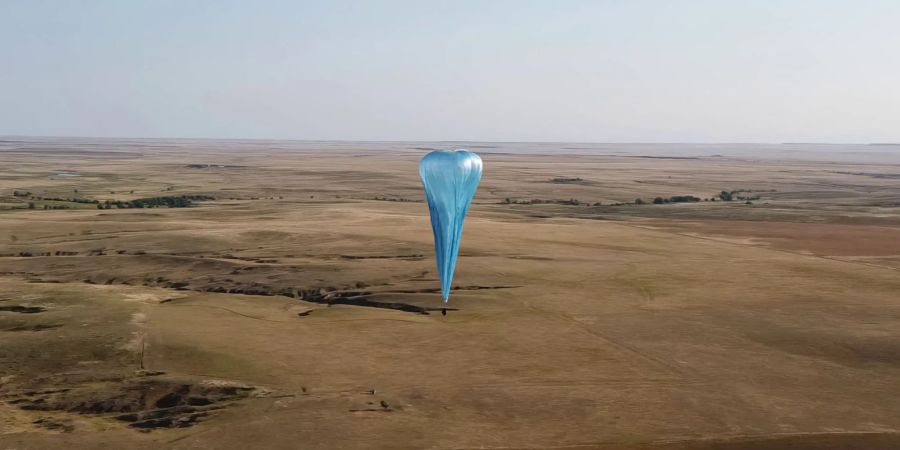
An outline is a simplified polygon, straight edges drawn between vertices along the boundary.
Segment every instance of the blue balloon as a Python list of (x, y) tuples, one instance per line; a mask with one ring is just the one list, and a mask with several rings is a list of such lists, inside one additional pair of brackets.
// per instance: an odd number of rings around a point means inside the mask
[(442, 301), (448, 301), (458, 254), (465, 216), (476, 191), (482, 174), (482, 159), (474, 153), (464, 150), (441, 150), (429, 153), (421, 160), (419, 168), (420, 177), (424, 186), (428, 203), (434, 237), (437, 266), (441, 282)]

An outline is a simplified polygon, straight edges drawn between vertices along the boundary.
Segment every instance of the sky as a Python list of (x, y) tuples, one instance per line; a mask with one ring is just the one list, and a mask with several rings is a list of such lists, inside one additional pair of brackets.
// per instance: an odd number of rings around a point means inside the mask
[(244, 1), (180, 1), (1, 0), (0, 5), (0, 135), (341, 140), (445, 140), (629, 142), (900, 142), (900, 2), (893, 0), (662, 0), (578, 1), (574, 0)]

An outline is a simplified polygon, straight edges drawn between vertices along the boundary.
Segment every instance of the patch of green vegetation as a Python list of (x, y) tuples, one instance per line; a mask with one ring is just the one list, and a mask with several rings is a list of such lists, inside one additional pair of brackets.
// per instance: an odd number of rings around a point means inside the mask
[(120, 208), (156, 208), (160, 207), (177, 208), (190, 207), (194, 201), (198, 201), (215, 200), (215, 198), (207, 195), (182, 195), (180, 196), (167, 196), (144, 198), (135, 199), (128, 201), (106, 201), (103, 205), (103, 209), (109, 209), (113, 207)]

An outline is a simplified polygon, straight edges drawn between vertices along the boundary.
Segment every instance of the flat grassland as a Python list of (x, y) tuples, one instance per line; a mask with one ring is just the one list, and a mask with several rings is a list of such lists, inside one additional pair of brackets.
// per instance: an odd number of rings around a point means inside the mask
[[(810, 449), (900, 449), (900, 146), (393, 143), (5, 138), (0, 144), (0, 443), (2, 448), (273, 449), (313, 448)], [(440, 303), (428, 215), (417, 174), (417, 162), (430, 148), (468, 148), (483, 155), (485, 174), (468, 217), (450, 303)]]

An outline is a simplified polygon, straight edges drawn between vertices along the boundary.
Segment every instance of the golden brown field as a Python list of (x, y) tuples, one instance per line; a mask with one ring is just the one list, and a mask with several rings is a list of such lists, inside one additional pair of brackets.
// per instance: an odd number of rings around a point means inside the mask
[[(0, 449), (87, 448), (189, 449), (399, 448), (721, 449), (900, 449), (900, 149), (867, 147), (515, 144), (43, 139), (8, 139), (0, 146)], [(431, 147), (472, 149), (483, 157), (486, 171), (467, 220), (452, 297), (443, 316), (434, 266), (431, 231), (418, 177), (417, 162)], [(196, 195), (191, 207), (125, 208), (134, 199)], [(699, 202), (652, 204), (654, 197), (699, 197)], [(733, 192), (733, 201), (718, 200), (721, 191)]]

